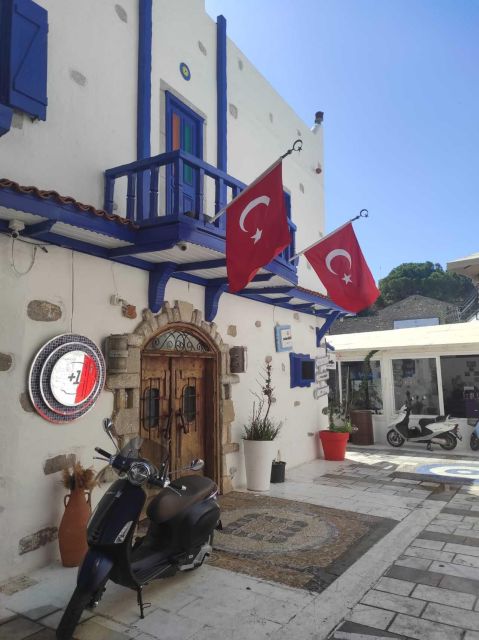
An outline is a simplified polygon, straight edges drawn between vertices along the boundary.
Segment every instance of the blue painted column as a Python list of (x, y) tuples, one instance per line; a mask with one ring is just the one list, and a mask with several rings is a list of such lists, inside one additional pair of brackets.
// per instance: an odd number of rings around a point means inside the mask
[[(151, 128), (151, 78), (152, 56), (152, 0), (139, 0), (139, 28), (138, 51), (138, 79), (137, 102), (137, 159), (140, 160), (151, 156), (150, 136)], [(138, 174), (137, 195), (137, 220), (142, 221), (148, 217), (149, 185), (150, 177), (148, 172)]]
[[(217, 91), (217, 167), (227, 173), (227, 50), (226, 19), (221, 15), (217, 17), (217, 53), (216, 57)], [(216, 203), (217, 211), (221, 209), (226, 203), (226, 186), (219, 180), (216, 184)], [(218, 221), (224, 226), (226, 216), (222, 216)]]

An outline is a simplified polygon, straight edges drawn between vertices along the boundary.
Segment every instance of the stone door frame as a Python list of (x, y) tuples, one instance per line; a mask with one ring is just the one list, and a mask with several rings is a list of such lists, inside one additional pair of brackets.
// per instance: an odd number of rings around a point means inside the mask
[(215, 480), (223, 494), (232, 490), (231, 476), (227, 469), (226, 454), (239, 451), (239, 444), (231, 441), (231, 425), (234, 419), (234, 410), (231, 398), (231, 384), (239, 383), (239, 376), (230, 372), (229, 346), (224, 343), (215, 323), (203, 320), (201, 311), (194, 308), (191, 303), (176, 300), (172, 308), (168, 302), (164, 302), (160, 312), (155, 315), (148, 309), (143, 311), (143, 320), (132, 333), (110, 336), (106, 342), (106, 352), (107, 368), (106, 387), (114, 393), (114, 405), (112, 419), (119, 435), (126, 438), (139, 434), (140, 416), (141, 354), (149, 341), (172, 325), (181, 323), (184, 329), (191, 325), (192, 333), (200, 334), (216, 354), (217, 366), (215, 421), (214, 425), (215, 457), (214, 466), (217, 476)]

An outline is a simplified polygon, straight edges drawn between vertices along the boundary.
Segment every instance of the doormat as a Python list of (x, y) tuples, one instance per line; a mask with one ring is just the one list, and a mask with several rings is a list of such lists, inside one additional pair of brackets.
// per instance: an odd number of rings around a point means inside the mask
[(219, 498), (223, 530), (215, 532), (213, 555), (207, 564), (232, 571), (314, 592), (321, 592), (379, 540), (397, 525), (397, 521), (389, 519), (260, 495), (233, 492)]

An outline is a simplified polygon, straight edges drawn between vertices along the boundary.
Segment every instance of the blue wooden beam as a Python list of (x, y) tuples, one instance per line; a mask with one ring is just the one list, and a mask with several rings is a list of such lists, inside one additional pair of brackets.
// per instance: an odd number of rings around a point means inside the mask
[(148, 297), (150, 310), (154, 313), (159, 312), (164, 301), (165, 290), (169, 279), (177, 268), (177, 264), (170, 262), (165, 262), (155, 266), (154, 270), (150, 272), (149, 277)]
[(51, 199), (41, 199), (34, 195), (22, 193), (8, 189), (0, 189), (0, 206), (37, 215), (52, 220), (64, 223), (132, 243), (136, 242), (138, 238), (138, 231), (130, 226), (122, 224), (94, 214), (90, 212), (81, 212), (73, 204), (61, 204)]
[(342, 314), (338, 311), (333, 311), (326, 319), (322, 326), (316, 328), (316, 346), (319, 347), (322, 339), (326, 334), (332, 325), (335, 321)]
[[(294, 288), (290, 286), (280, 286), (276, 287), (267, 287), (255, 288), (254, 291), (255, 294), (260, 295), (278, 293), (290, 294), (293, 296), (295, 292)], [(242, 293), (248, 293), (253, 290), (242, 290)]]
[(218, 308), (220, 298), (223, 293), (227, 291), (227, 283), (222, 283), (220, 284), (210, 284), (206, 285), (205, 290), (205, 319), (209, 322), (213, 321), (216, 315)]
[[(150, 141), (151, 129), (151, 79), (152, 57), (152, 0), (139, 0), (139, 26), (138, 49), (138, 78), (137, 101), (137, 159), (142, 160), (151, 156), (151, 145)], [(149, 172), (139, 173), (137, 188), (137, 219), (142, 220), (148, 217), (149, 193)]]
[(214, 259), (181, 264), (181, 271), (185, 272), (217, 268), (221, 268), (226, 266), (226, 258), (220, 259)]
[(25, 237), (29, 237), (36, 238), (40, 237), (46, 233), (50, 232), (51, 229), (54, 225), (56, 221), (48, 220), (35, 224), (29, 225), (22, 231), (21, 235)]

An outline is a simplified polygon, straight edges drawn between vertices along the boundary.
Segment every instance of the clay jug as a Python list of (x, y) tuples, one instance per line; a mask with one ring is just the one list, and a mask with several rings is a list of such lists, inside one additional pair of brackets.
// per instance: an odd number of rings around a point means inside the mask
[(62, 518), (58, 532), (58, 536), (61, 559), (64, 567), (75, 567), (80, 565), (88, 549), (87, 543), (86, 528), (91, 512), (90, 493), (81, 488), (74, 488), (69, 495), (64, 496), (65, 511)]

